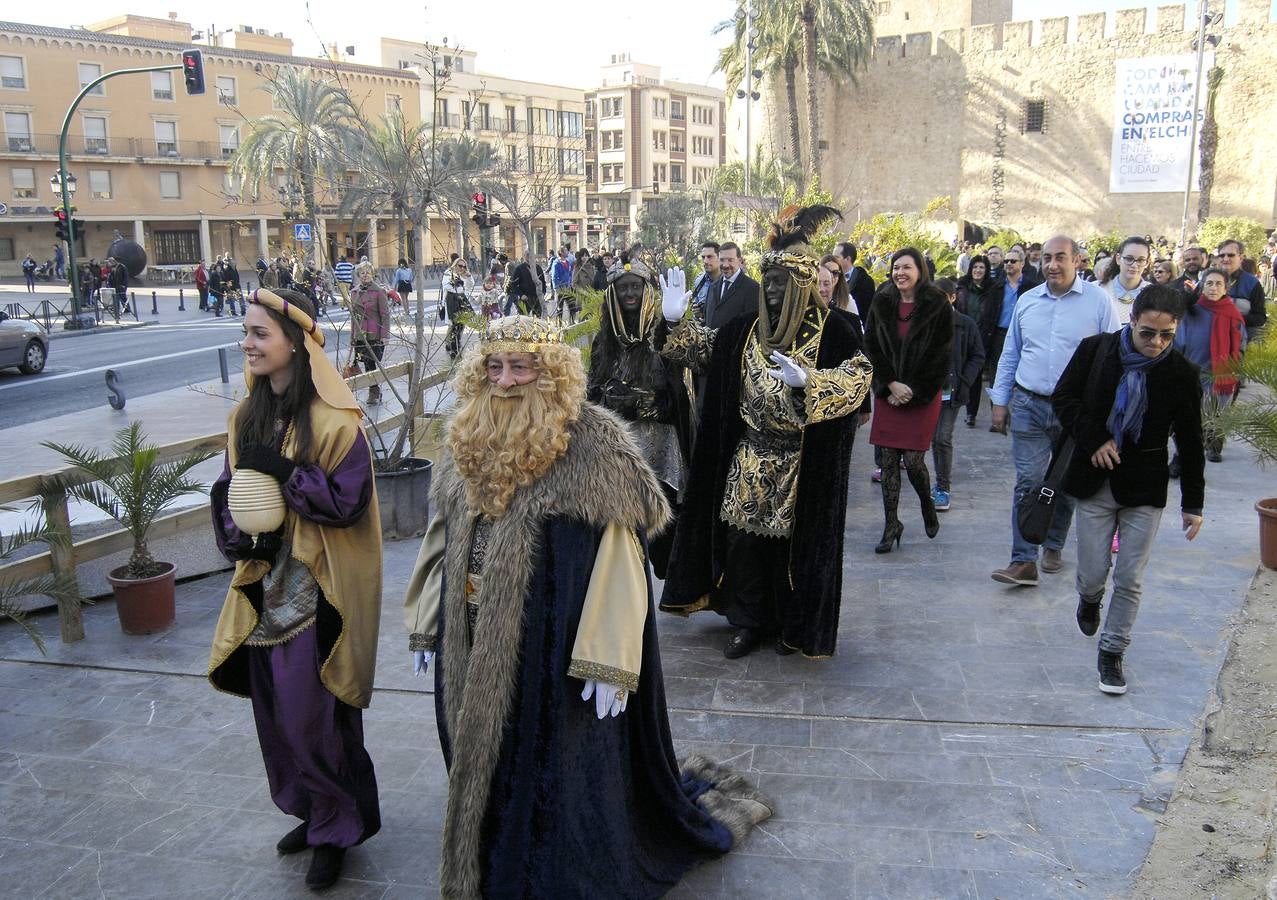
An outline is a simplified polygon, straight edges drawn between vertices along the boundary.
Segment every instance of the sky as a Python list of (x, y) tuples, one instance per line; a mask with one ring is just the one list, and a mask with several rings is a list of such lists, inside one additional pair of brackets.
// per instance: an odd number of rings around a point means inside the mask
[(165, 19), (171, 10), (199, 31), (214, 25), (218, 31), (246, 25), (283, 33), (293, 40), (296, 55), (317, 56), (323, 44), (356, 45), (353, 61), (380, 65), (380, 37), (385, 36), (436, 42), (446, 37), (449, 45), (477, 51), (479, 72), (585, 88), (598, 86), (601, 67), (613, 53), (629, 52), (634, 60), (662, 66), (662, 77), (722, 88), (722, 75), (712, 73), (719, 48), (730, 40), (730, 31), (714, 36), (712, 27), (733, 14), (734, 0), (655, 0), (617, 5), (614, 12), (601, 14), (594, 3), (581, 7), (530, 4), (524, 0), (471, 0), (467, 2), (429, 3), (377, 0), (368, 4), (294, 0), (221, 0), (214, 4), (181, 2), (177, 0), (64, 0), (46, 7), (7, 10), (1, 17), (33, 24), (63, 27), (91, 24), (126, 12)]

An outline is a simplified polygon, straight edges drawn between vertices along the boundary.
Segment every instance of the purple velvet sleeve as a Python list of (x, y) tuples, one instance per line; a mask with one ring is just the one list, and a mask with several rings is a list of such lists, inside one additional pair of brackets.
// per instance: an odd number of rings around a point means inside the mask
[(305, 519), (329, 527), (348, 527), (356, 523), (366, 511), (372, 496), (373, 482), (369, 446), (360, 432), (346, 456), (330, 474), (310, 463), (297, 465), (292, 475), (282, 487), (285, 503)]
[(253, 543), (253, 536), (241, 532), (235, 524), (230, 514), (227, 498), (231, 474), (228, 455), (224, 463), (224, 472), (214, 483), (210, 491), (211, 506), (214, 532), (219, 551), (230, 560), (235, 561), (245, 558)]

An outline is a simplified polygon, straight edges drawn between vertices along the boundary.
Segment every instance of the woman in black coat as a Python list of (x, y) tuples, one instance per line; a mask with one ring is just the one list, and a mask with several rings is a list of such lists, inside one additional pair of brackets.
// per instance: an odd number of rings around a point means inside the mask
[(865, 336), (865, 351), (873, 366), (873, 394), (877, 397), (869, 441), (882, 449), (882, 489), (885, 523), (882, 538), (874, 552), (889, 553), (893, 542), (898, 545), (904, 528), (897, 516), (900, 488), (900, 461), (903, 456), (911, 485), (919, 497), (926, 534), (932, 539), (940, 529), (925, 459), (940, 413), (940, 391), (948, 374), (954, 330), (953, 318), (947, 298), (930, 281), (924, 259), (917, 249), (907, 246), (891, 256), (891, 280), (878, 291), (871, 304)]
[[(956, 309), (967, 316), (979, 325), (985, 356), (985, 364), (977, 374), (966, 404), (967, 415), (966, 420), (967, 427), (974, 427), (981, 400), (981, 378), (987, 368), (991, 373), (989, 380), (991, 385), (996, 375), (997, 357), (991, 355), (998, 314), (1001, 310), (1002, 286), (992, 272), (992, 267), (987, 256), (981, 254), (972, 257), (968, 271), (959, 281)], [(985, 328), (994, 306), (998, 307), (992, 318), (992, 328)]]

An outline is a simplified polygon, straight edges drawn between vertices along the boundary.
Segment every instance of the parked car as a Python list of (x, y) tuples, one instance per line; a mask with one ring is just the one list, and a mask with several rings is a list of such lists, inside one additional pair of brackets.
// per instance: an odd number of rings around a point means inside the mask
[(18, 367), (23, 374), (37, 374), (44, 369), (48, 355), (49, 345), (48, 335), (40, 325), (28, 320), (10, 318), (7, 312), (0, 310), (0, 369)]

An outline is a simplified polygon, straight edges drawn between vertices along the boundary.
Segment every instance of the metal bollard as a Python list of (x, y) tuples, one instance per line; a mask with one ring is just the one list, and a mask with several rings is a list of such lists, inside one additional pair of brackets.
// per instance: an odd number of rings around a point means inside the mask
[(184, 298), (184, 289), (179, 288), (179, 302), (178, 311), (183, 312), (185, 311)]
[(219, 348), (217, 352), (221, 381), (224, 385), (229, 383), (228, 355), (226, 348)]
[(151, 315), (158, 315), (157, 296), (156, 291), (152, 290), (152, 306)]

